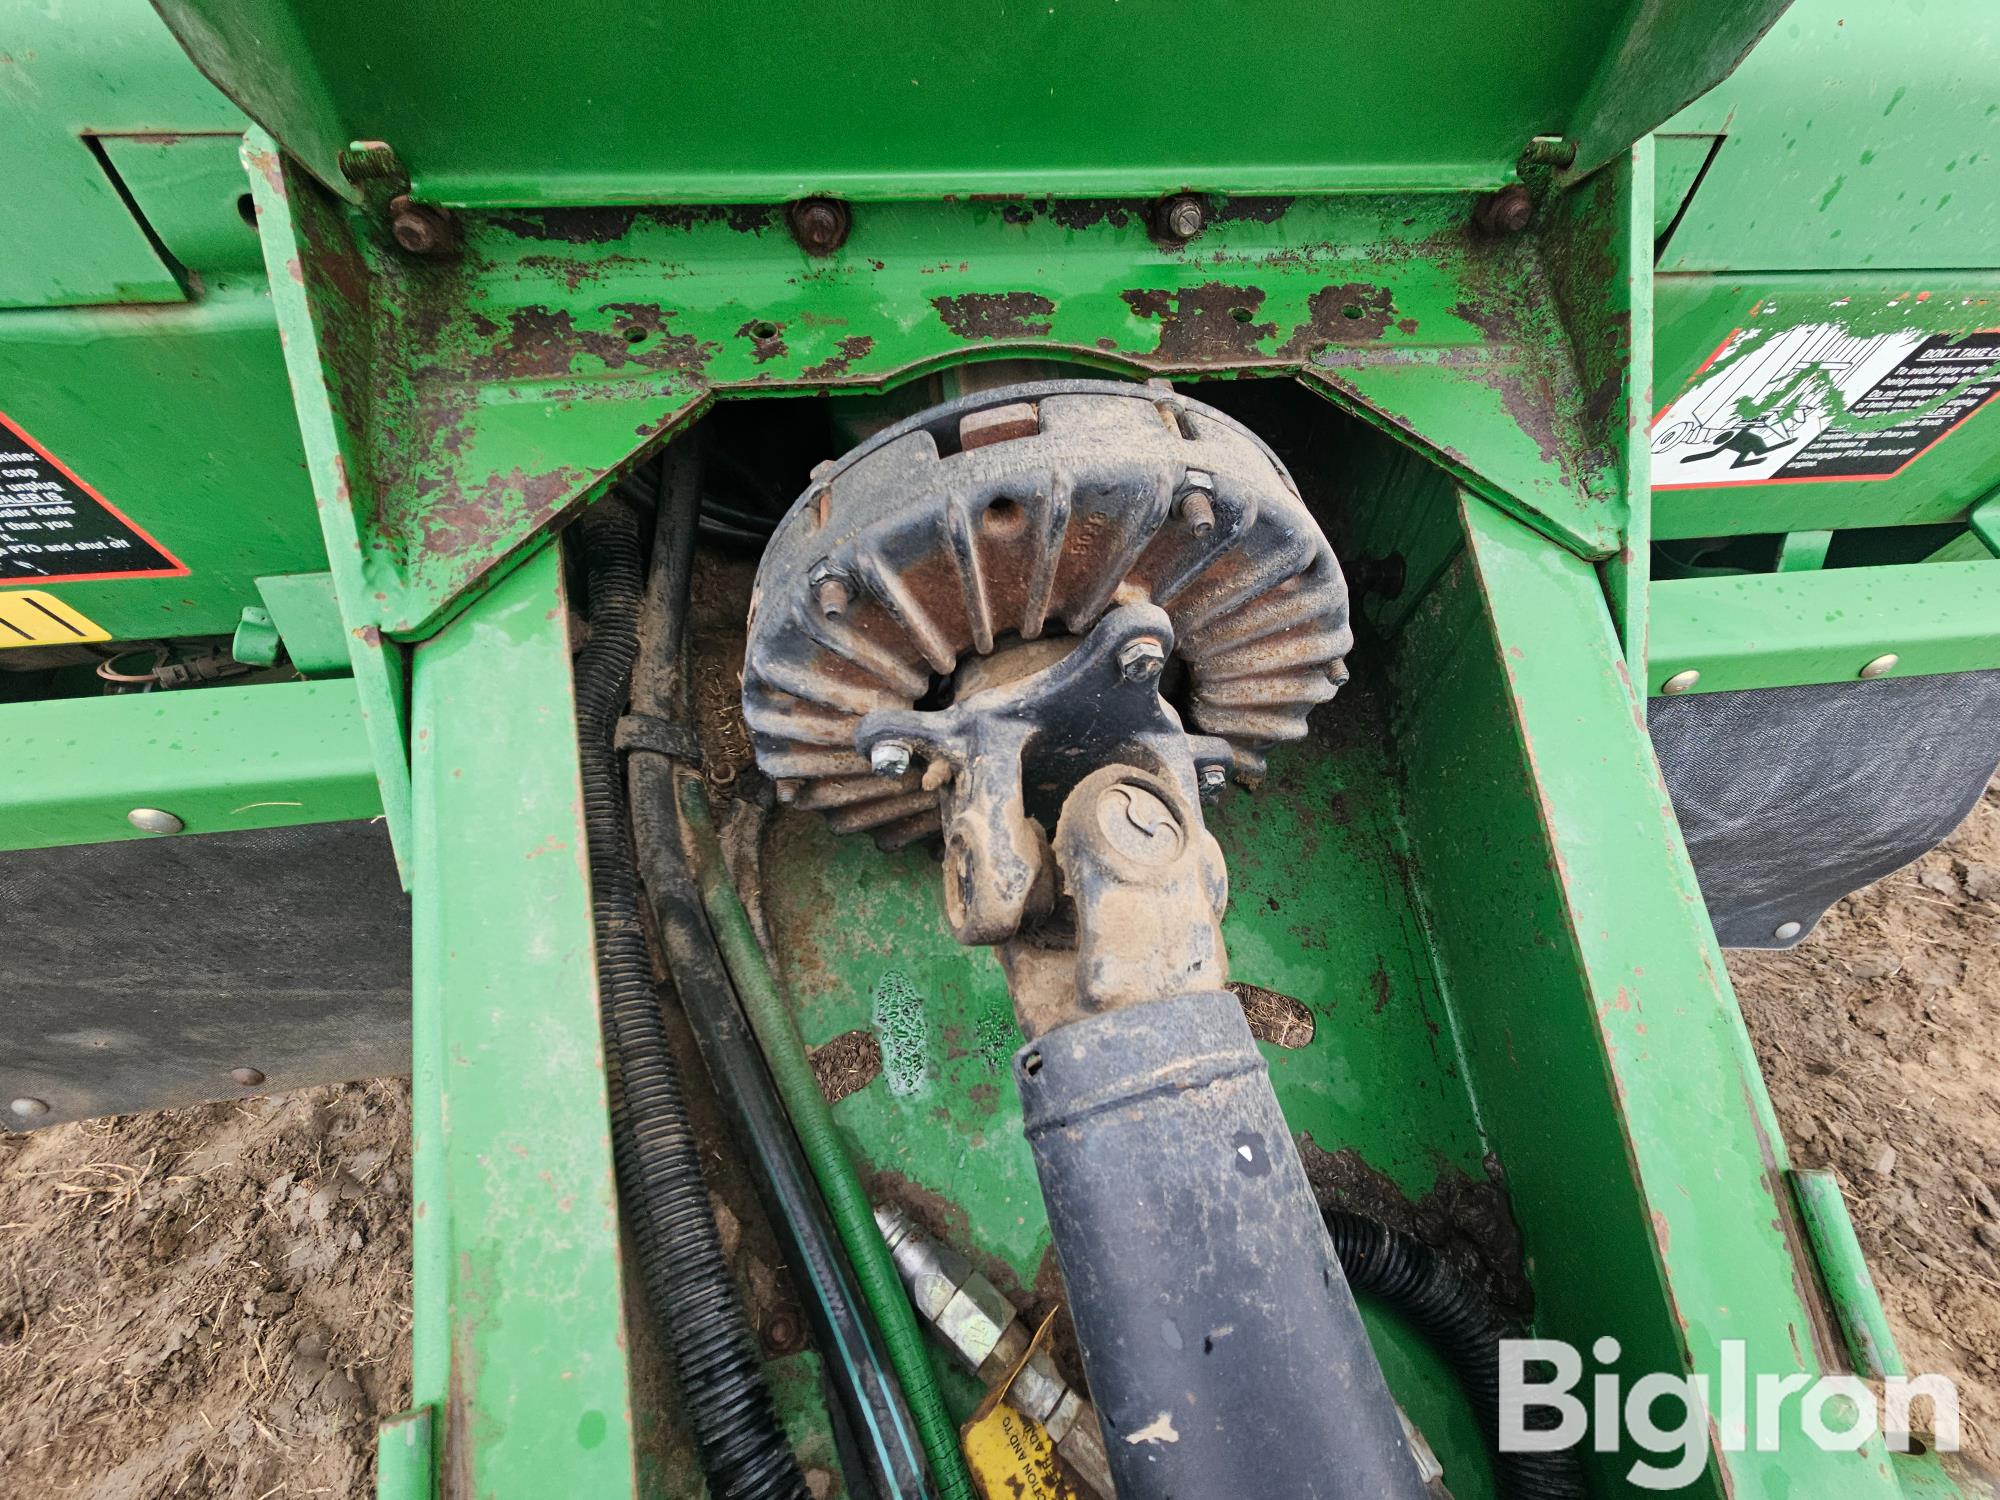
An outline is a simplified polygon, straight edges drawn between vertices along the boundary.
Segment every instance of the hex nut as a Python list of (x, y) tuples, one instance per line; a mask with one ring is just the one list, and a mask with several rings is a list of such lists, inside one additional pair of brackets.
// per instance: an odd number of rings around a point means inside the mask
[(911, 746), (899, 740), (890, 739), (877, 742), (870, 750), (870, 763), (874, 774), (884, 777), (902, 776), (910, 769), (912, 755)]
[(969, 1278), (940, 1313), (937, 1322), (938, 1330), (968, 1364), (976, 1368), (987, 1359), (1016, 1315), (1012, 1305), (985, 1277), (974, 1274)]
[(1165, 664), (1166, 652), (1162, 641), (1150, 636), (1141, 636), (1127, 643), (1119, 652), (1117, 659), (1121, 674), (1126, 681), (1135, 682), (1147, 681), (1159, 676)]

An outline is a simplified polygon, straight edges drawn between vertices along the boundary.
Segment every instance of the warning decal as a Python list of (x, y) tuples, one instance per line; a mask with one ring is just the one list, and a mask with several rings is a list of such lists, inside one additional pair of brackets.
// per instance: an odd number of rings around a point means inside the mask
[(103, 642), (111, 639), (110, 633), (53, 595), (38, 589), (15, 592), (0, 592), (0, 648)]
[(0, 581), (79, 581), (183, 575), (188, 571), (180, 562), (0, 413)]
[(1889, 478), (1934, 446), (2000, 390), (2000, 329), (1948, 336), (1907, 329), (1872, 335), (1854, 335), (1837, 323), (1794, 326), (1759, 341), (1759, 329), (1737, 329), (1698, 372), (1693, 385), (1654, 420), (1652, 444), (1654, 489)]

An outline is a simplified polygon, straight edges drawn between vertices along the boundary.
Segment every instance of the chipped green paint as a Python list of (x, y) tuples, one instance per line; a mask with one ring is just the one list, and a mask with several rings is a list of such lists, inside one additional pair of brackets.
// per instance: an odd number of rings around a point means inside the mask
[(1612, 223), (1622, 206), (1588, 187), (1542, 232), (1498, 240), (1473, 230), (1469, 195), (1210, 199), (1210, 225), (1186, 246), (1158, 242), (1144, 202), (1051, 200), (860, 204), (846, 245), (822, 261), (802, 254), (771, 207), (619, 208), (461, 213), (457, 254), (424, 261), (392, 247), (375, 224), (259, 145), (256, 160), (270, 267), (303, 397), (316, 486), (353, 620), (392, 637), (422, 637), (594, 491), (720, 397), (842, 390), (876, 391), (964, 360), (1036, 356), (1139, 375), (1294, 374), (1339, 403), (1417, 443), (1470, 486), (1586, 556), (1615, 551), (1626, 511), (1628, 432), (1604, 426), (1605, 381), (1620, 370), (1630, 322), (1605, 323), (1559, 292), (1607, 276), (1621, 289), (1642, 269)]

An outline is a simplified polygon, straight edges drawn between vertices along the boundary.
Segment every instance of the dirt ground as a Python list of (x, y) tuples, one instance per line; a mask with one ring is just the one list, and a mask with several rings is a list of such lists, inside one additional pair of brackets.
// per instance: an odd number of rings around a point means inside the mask
[[(408, 1404), (408, 1087), (392, 1080), (0, 1136), (0, 1467), (5, 1493), (107, 1500), (278, 1500), (370, 1494), (374, 1424)], [(2000, 1444), (2000, 868), (2000, 781), (1945, 848), (1843, 903), (1797, 951), (1728, 960), (1796, 1162), (1838, 1171), (1908, 1364), (1957, 1378), (1965, 1401), (1968, 1447), (1992, 1461)]]
[(2000, 1094), (2000, 779), (1995, 780), (1970, 818), (1944, 846), (1838, 905), (1809, 939), (1787, 954), (1730, 953), (1727, 960), (1796, 1166), (1836, 1170), (1904, 1357), (1912, 1372), (1952, 1376), (1961, 1390), (1965, 1449), (1991, 1464), (2000, 1458)]
[(371, 1494), (375, 1422), (408, 1404), (409, 1247), (409, 1099), (402, 1081), (385, 1081), (60, 1126), (0, 1140), (0, 1489), (6, 1496), (80, 1496), (95, 1500), (287, 1500), (307, 1496), (361, 1497)]

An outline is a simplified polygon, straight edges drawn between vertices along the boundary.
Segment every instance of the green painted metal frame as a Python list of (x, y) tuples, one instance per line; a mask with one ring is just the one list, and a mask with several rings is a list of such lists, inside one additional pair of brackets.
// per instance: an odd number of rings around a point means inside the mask
[(471, 1496), (628, 1496), (636, 1484), (633, 1408), (624, 1323), (624, 1280), (599, 1017), (565, 598), (558, 549), (549, 546), (415, 653), (413, 874), (414, 1228), (413, 1407), (432, 1411), (439, 1492)]
[[(1401, 746), (1413, 854), (1446, 992), (1468, 997), (1453, 1013), (1483, 1124), (1499, 1155), (1534, 1266), (1541, 1329), (1620, 1338), (1624, 1371), (1707, 1372), (1720, 1390), (1723, 1340), (1742, 1340), (1751, 1372), (1818, 1372), (1838, 1363), (1800, 1270), (1809, 1260), (1785, 1180), (1785, 1150), (1672, 814), (1622, 652), (1588, 567), (1471, 497), (1462, 504), (1465, 550), (1406, 624), (1392, 668), (1402, 700), (1392, 725)], [(1801, 1436), (1794, 1405), (1778, 1453), (1716, 1451), (1693, 1493), (1839, 1495), (1845, 1500), (1899, 1493), (1897, 1468), (1876, 1439), (1856, 1454), (1824, 1454)]]
[(1213, 225), (1187, 247), (1153, 240), (1143, 203), (1029, 201), (863, 204), (843, 250), (817, 262), (793, 246), (776, 207), (464, 213), (457, 257), (425, 262), (391, 246), (378, 221), (332, 196), (256, 136), (251, 153), (271, 275), (333, 564), (354, 626), (419, 639), (600, 487), (721, 396), (885, 388), (958, 361), (1028, 355), (1150, 375), (1294, 373), (1341, 405), (1415, 442), (1462, 481), (1587, 556), (1612, 556), (1628, 519), (1631, 302), (1645, 269), (1621, 210), (1623, 171), (1601, 174), (1561, 203), (1540, 232), (1497, 240), (1473, 229), (1469, 194), (1215, 201)]
[[(345, 192), (340, 156), (354, 140), (387, 140), (402, 154), (419, 197), (459, 205), (765, 202), (824, 192), (867, 202), (992, 194), (1141, 195), (1212, 186), (1242, 192), (1453, 190), (1500, 185), (1531, 135), (1575, 137), (1579, 173), (1611, 159), (1727, 72), (1783, 9), (1784, 0), (1563, 0), (1499, 10), (1478, 0), (1378, 0), (1363, 18), (1335, 0), (1239, 0), (1224, 23), (1194, 27), (1179, 0), (1003, 9), (882, 0), (865, 17), (805, 0), (774, 0), (751, 11), (723, 0), (691, 0), (668, 15), (635, 0), (609, 0), (548, 27), (516, 6), (398, 5), (392, 0), (162, 0), (161, 11), (201, 67), (325, 183)], [(1290, 69), (1276, 43), (1297, 47), (1312, 65)]]
[(353, 685), (342, 682), (284, 683), (0, 704), (0, 758), (8, 769), (0, 781), (0, 851), (147, 837), (126, 821), (134, 807), (162, 808), (180, 818), (191, 835), (376, 817), (382, 810), (372, 761), (357, 715)]
[(1890, 675), (1904, 677), (2000, 668), (2000, 560), (1991, 559), (1781, 572), (1667, 580), (1653, 585), (1651, 649), (1646, 682), (1655, 695), (1670, 678), (1691, 669), (1701, 674), (1691, 691), (1706, 692), (1856, 680), (1866, 664), (1890, 652), (1899, 658)]

